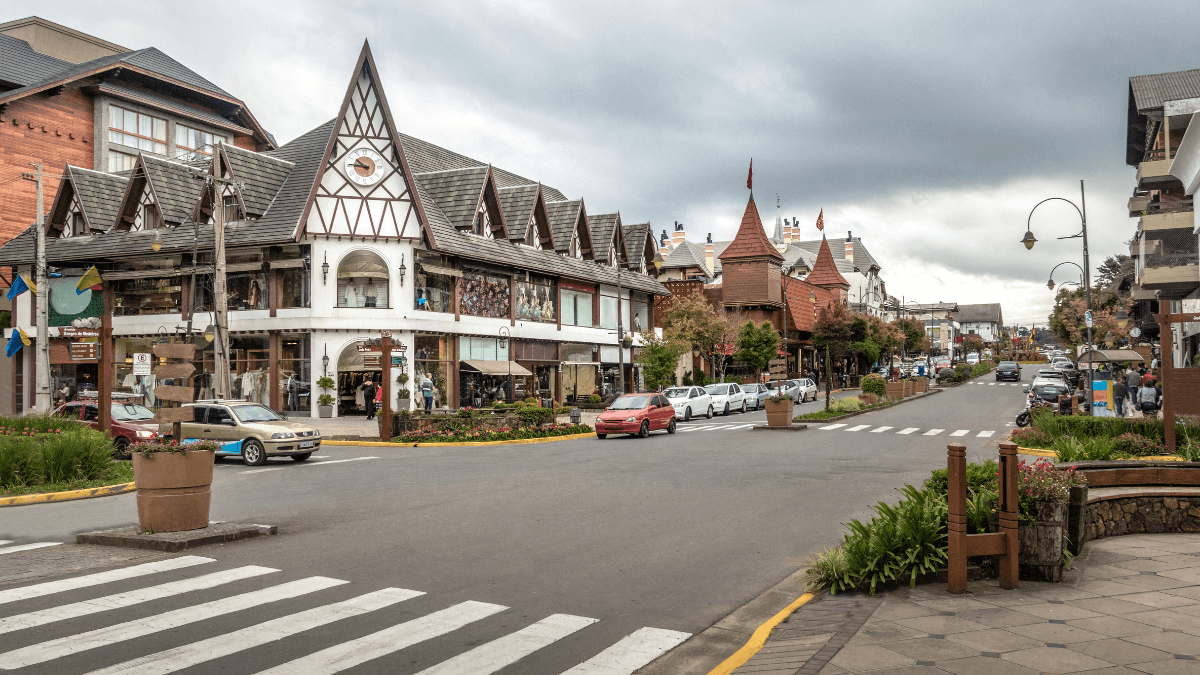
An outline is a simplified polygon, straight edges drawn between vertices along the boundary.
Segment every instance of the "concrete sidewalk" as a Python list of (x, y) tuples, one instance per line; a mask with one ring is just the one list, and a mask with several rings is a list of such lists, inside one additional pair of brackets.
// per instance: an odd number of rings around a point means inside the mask
[(1200, 672), (1200, 534), (1142, 534), (1101, 539), (1086, 545), (1062, 584), (1021, 581), (1017, 591), (1002, 591), (995, 580), (970, 582), (968, 595), (950, 595), (941, 583), (896, 590), (870, 597), (861, 594), (819, 595), (778, 626), (762, 650), (736, 671), (739, 675), (848, 674), (897, 675), (1083, 673), (1168, 675)]

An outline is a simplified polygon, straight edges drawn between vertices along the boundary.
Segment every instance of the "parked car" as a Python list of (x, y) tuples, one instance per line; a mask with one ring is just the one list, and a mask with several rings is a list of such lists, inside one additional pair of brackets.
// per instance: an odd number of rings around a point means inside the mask
[(769, 382), (766, 386), (769, 388), (769, 395), (774, 396), (777, 391), (799, 403), (800, 401), (800, 389), (798, 380), (777, 380)]
[[(111, 406), (111, 433), (115, 456), (125, 459), (130, 457), (130, 445), (142, 441), (152, 441), (158, 438), (158, 425), (154, 420), (154, 412), (139, 404), (120, 402), (113, 402)], [(64, 403), (52, 413), (56, 416), (80, 421), (99, 430), (99, 408), (95, 402), (83, 401)]]
[(675, 409), (665, 395), (656, 393), (621, 395), (602, 413), (598, 416), (595, 428), (597, 437), (601, 440), (614, 433), (630, 434), (642, 438), (647, 437), (652, 430), (666, 430), (668, 434), (674, 434), (676, 430)]
[(809, 400), (816, 401), (819, 394), (819, 390), (816, 384), (811, 379), (805, 378), (797, 380), (799, 392), (798, 397), (801, 403)]
[(1050, 404), (1053, 411), (1058, 412), (1058, 404), (1060, 396), (1068, 396), (1071, 392), (1064, 386), (1061, 383), (1057, 384), (1051, 383), (1031, 386), (1029, 394), (1030, 399), (1039, 399)]
[(980, 361), (980, 355), (976, 352), (972, 352), (966, 356), (965, 362), (971, 365), (977, 365)]
[(749, 384), (741, 386), (746, 395), (747, 405), (755, 410), (761, 410), (764, 406), (764, 402), (772, 393), (770, 389), (765, 385), (761, 384)]
[(996, 372), (996, 381), (1006, 380), (1010, 380), (1018, 382), (1022, 380), (1022, 374), (1020, 365), (1014, 361), (1003, 361), (998, 364)]
[(939, 371), (944, 368), (951, 368), (952, 364), (951, 359), (944, 357), (937, 359), (935, 365), (937, 370)]
[(689, 420), (694, 416), (702, 415), (711, 420), (713, 413), (712, 399), (702, 387), (692, 386), (683, 386), (666, 389), (663, 393), (674, 408), (676, 419)]
[(746, 411), (747, 405), (745, 394), (739, 385), (735, 383), (718, 383), (705, 386), (706, 392), (711, 396), (714, 409), (727, 416), (734, 410), (738, 410), (743, 413)]
[[(274, 411), (260, 404), (246, 401), (214, 400), (183, 404), (193, 410), (193, 421), (181, 423), (181, 431), (185, 439), (209, 439), (224, 443), (224, 448), (216, 453), (218, 457), (240, 455), (244, 463), (251, 466), (264, 464), (269, 456), (288, 456), (297, 462), (306, 461), (321, 444), (320, 431), (306, 424), (286, 420)], [(159, 428), (160, 435), (169, 437), (172, 425), (162, 424)]]
[(1034, 379), (1031, 387), (1048, 384), (1058, 384), (1069, 388), (1072, 384), (1068, 379), (1064, 372), (1056, 369), (1048, 368), (1044, 368), (1039, 370)]

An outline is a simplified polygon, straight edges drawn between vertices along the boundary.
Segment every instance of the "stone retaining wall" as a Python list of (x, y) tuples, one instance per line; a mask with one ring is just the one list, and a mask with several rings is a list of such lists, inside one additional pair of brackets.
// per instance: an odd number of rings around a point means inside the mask
[(1200, 532), (1200, 497), (1187, 498), (1156, 495), (1147, 495), (1092, 501), (1086, 506), (1085, 541), (1112, 536), (1140, 533), (1186, 532)]

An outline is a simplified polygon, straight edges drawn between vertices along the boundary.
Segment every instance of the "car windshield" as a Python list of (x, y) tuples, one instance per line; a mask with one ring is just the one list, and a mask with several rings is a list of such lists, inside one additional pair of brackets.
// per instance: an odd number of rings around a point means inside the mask
[(232, 406), (234, 413), (240, 422), (245, 423), (249, 423), (273, 421), (278, 421), (284, 419), (272, 410), (264, 406), (258, 405), (245, 405), (243, 406)]
[(648, 396), (642, 395), (637, 395), (633, 396), (622, 396), (616, 399), (610, 407), (611, 410), (638, 410), (647, 407), (648, 400)]
[(154, 412), (145, 407), (137, 404), (112, 404), (111, 409), (111, 415), (113, 420), (122, 422), (141, 421), (149, 421), (154, 419)]
[(710, 394), (720, 395), (726, 393), (726, 385), (709, 385), (705, 387), (705, 391)]
[(664, 391), (663, 394), (669, 398), (685, 398), (689, 395), (690, 389), (685, 387), (678, 387), (676, 388), (671, 388)]
[(1039, 398), (1050, 401), (1056, 400), (1060, 395), (1066, 393), (1061, 388), (1053, 386), (1045, 386), (1037, 388), (1036, 393)]

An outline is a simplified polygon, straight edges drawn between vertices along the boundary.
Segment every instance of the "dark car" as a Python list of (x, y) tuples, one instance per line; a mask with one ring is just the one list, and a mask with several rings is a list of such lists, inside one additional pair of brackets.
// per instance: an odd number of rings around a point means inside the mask
[[(151, 441), (158, 439), (158, 426), (155, 421), (153, 411), (139, 404), (119, 402), (112, 402), (111, 407), (111, 428), (110, 435), (113, 440), (115, 456), (124, 459), (130, 458), (130, 446), (136, 442)], [(98, 408), (96, 402), (84, 400), (64, 404), (54, 411), (55, 416), (78, 420), (94, 428), (99, 428)]]
[(1022, 377), (1020, 365), (1012, 361), (1003, 361), (998, 364), (995, 377), (997, 381), (1006, 380), (1017, 381), (1021, 381)]

